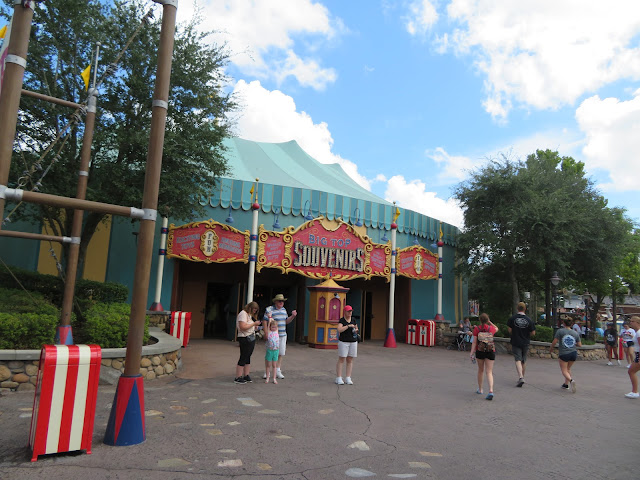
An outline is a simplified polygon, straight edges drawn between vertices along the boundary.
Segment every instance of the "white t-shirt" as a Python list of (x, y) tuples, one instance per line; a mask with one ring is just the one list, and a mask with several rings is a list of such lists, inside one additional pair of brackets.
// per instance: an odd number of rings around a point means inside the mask
[(638, 337), (637, 336), (636, 332), (632, 329), (631, 328), (625, 329), (623, 328), (620, 333), (620, 336), (624, 342), (633, 341), (634, 341), (634, 337)]
[(640, 330), (637, 332), (632, 329), (629, 331), (633, 332), (633, 336), (632, 340), (634, 344), (633, 343), (634, 352), (639, 352), (640, 350), (639, 346), (640, 340)]

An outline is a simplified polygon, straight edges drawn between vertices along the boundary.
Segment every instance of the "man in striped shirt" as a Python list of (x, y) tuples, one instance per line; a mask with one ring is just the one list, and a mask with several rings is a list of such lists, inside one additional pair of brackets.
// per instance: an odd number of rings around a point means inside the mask
[[(297, 311), (293, 310), (289, 316), (284, 306), (284, 302), (287, 300), (283, 294), (277, 294), (272, 300), (273, 306), (267, 307), (263, 319), (266, 323), (262, 324), (264, 325), (268, 324), (268, 320), (272, 318), (277, 321), (280, 341), (279, 348), (279, 354), (277, 364), (276, 374), (277, 378), (281, 379), (285, 378), (281, 371), (282, 360), (286, 352), (286, 344), (287, 338), (286, 329), (286, 325), (290, 323), (297, 315)], [(263, 378), (266, 378), (267, 365), (265, 360), (265, 373)]]

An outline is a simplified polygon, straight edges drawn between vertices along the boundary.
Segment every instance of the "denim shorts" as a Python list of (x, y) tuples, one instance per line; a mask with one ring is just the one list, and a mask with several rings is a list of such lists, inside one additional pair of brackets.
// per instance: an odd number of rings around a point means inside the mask
[(573, 362), (577, 360), (577, 351), (573, 351), (575, 352), (566, 353), (568, 354), (559, 355), (559, 359), (563, 361), (564, 362)]

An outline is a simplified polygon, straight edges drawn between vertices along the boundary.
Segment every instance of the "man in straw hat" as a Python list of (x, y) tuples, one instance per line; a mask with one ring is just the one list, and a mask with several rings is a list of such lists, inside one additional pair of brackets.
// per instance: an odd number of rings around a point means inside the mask
[[(281, 371), (282, 360), (286, 353), (286, 344), (287, 340), (286, 325), (292, 321), (297, 315), (297, 311), (293, 310), (290, 317), (284, 307), (284, 302), (287, 300), (283, 294), (278, 294), (272, 299), (273, 305), (266, 308), (263, 320), (268, 323), (268, 320), (272, 318), (277, 321), (280, 342), (276, 372), (277, 378), (281, 379), (285, 378)], [(267, 378), (267, 365), (265, 360), (265, 373), (262, 378)]]

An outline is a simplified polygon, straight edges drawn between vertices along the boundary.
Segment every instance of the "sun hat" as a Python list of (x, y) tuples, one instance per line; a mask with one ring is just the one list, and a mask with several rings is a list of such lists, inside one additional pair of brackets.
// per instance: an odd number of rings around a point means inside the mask
[(353, 309), (350, 305), (346, 305), (344, 308), (344, 311), (352, 311)]
[(287, 300), (283, 295), (284, 294), (277, 294), (272, 300), (272, 302), (280, 301), (284, 301), (283, 302)]

